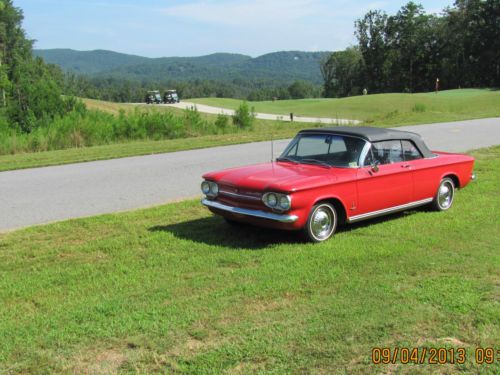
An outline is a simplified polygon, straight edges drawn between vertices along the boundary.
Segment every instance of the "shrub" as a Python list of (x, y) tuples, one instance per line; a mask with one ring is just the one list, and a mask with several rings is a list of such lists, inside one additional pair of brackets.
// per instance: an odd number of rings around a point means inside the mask
[(233, 116), (233, 121), (234, 125), (241, 129), (249, 129), (253, 128), (253, 124), (255, 117), (254, 108), (250, 111), (247, 101), (243, 101), (240, 105)]
[(185, 129), (187, 136), (194, 136), (198, 135), (198, 131), (204, 127), (204, 121), (195, 105), (194, 107), (190, 108), (186, 108), (184, 111), (184, 119)]
[(223, 132), (225, 132), (228, 127), (229, 123), (228, 116), (225, 115), (221, 113), (220, 115), (219, 113), (215, 121), (215, 125), (217, 129)]

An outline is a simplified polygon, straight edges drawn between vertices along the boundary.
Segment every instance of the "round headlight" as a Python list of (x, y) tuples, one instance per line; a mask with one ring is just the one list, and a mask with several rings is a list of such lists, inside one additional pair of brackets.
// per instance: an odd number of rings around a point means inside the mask
[(210, 193), (210, 185), (207, 181), (203, 181), (205, 182), (202, 182), (201, 187), (201, 191), (202, 189), (203, 194), (206, 194), (205, 195)]
[(268, 194), (267, 197), (267, 204), (272, 207), (276, 206), (278, 202), (277, 201), (277, 196), (274, 194)]
[(279, 205), (281, 209), (288, 210), (290, 208), (290, 204), (289, 200), (287, 196), (281, 196), (279, 201)]
[(217, 195), (219, 191), (219, 188), (217, 184), (216, 183), (212, 183), (211, 185), (210, 183), (210, 191), (213, 195)]

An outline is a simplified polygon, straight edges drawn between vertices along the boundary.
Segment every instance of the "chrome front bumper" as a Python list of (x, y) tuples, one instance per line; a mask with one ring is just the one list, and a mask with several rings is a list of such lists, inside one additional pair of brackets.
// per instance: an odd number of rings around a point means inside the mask
[(278, 214), (257, 210), (234, 207), (222, 204), (215, 201), (213, 201), (203, 198), (201, 203), (207, 207), (212, 208), (231, 213), (241, 215), (270, 220), (276, 221), (284, 223), (292, 223), (298, 220), (298, 216), (294, 215)]

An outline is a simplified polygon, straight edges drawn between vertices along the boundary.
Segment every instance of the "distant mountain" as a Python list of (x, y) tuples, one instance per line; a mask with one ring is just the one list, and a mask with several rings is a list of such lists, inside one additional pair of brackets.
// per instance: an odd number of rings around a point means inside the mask
[(304, 80), (316, 83), (321, 83), (321, 76), (319, 67), (320, 59), (329, 52), (309, 52), (291, 51), (270, 53), (256, 58), (239, 54), (219, 53), (197, 57), (178, 57), (150, 58), (102, 50), (90, 51), (77, 51), (69, 49), (53, 49), (51, 50), (35, 50), (36, 55), (42, 57), (45, 61), (61, 66), (63, 70), (95, 77), (110, 77), (135, 80), (143, 82), (201, 80), (231, 81), (244, 80), (272, 81), (285, 84), (298, 80)]
[(70, 49), (48, 49), (46, 50), (34, 50), (35, 55), (43, 58), (46, 62), (58, 65), (65, 71), (70, 71), (81, 74), (86, 74), (91, 75), (105, 71), (112, 70), (123, 66), (144, 63), (148, 62), (149, 58), (103, 50), (85, 51), (78, 51)]

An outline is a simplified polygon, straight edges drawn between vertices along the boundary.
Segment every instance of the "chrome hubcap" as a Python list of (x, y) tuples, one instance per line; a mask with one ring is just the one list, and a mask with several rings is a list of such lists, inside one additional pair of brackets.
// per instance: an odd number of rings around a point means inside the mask
[(334, 224), (334, 220), (332, 212), (326, 207), (319, 207), (315, 212), (313, 217), (311, 221), (311, 228), (312, 232), (317, 239), (324, 239), (329, 237), (333, 229)]
[(441, 208), (446, 209), (450, 207), (452, 203), (453, 197), (453, 187), (450, 182), (445, 181), (441, 186), (440, 186), (438, 194), (438, 202)]

